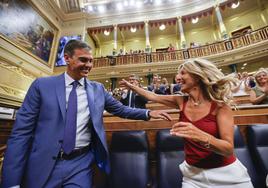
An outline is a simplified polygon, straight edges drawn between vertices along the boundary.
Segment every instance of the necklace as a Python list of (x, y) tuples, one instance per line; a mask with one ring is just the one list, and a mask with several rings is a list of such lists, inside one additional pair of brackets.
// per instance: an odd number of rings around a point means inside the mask
[(198, 102), (193, 102), (194, 107), (195, 106), (199, 106), (202, 102), (200, 101), (196, 101)]
[(201, 102), (203, 101), (198, 100), (195, 102), (192, 97), (190, 97), (191, 101), (192, 102), (194, 106), (198, 106), (203, 103)]

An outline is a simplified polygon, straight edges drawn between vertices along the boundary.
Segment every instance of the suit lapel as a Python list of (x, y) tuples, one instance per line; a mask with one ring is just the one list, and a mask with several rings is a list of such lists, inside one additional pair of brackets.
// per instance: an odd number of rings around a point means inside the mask
[(88, 102), (89, 109), (91, 118), (92, 118), (92, 122), (93, 120), (94, 113), (95, 111), (94, 96), (94, 88), (90, 82), (89, 80), (85, 79), (85, 85), (87, 94)]
[(64, 123), (65, 122), (66, 112), (66, 94), (64, 74), (63, 74), (59, 76), (59, 79), (57, 79), (58, 84), (54, 84), (56, 85), (56, 93), (60, 109), (63, 119)]

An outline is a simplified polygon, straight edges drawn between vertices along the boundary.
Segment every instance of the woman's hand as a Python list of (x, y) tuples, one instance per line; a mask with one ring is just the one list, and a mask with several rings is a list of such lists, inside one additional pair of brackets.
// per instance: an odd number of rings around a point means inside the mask
[(173, 125), (171, 131), (170, 129), (170, 134), (176, 136), (182, 137), (185, 138), (190, 139), (196, 142), (200, 142), (202, 144), (207, 144), (208, 140), (209, 141), (211, 137), (212, 136), (207, 133), (201, 130), (196, 127), (191, 123), (187, 122), (179, 122)]
[(123, 91), (124, 90), (126, 89), (128, 90), (132, 87), (130, 86), (134, 86), (132, 84), (124, 79), (122, 79), (119, 83), (120, 89), (121, 87)]

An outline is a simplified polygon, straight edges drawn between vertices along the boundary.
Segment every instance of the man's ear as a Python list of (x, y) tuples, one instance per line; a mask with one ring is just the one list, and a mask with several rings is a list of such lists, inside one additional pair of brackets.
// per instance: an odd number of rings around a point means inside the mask
[(69, 55), (65, 53), (64, 55), (64, 59), (67, 64), (69, 64), (70, 58), (70, 56)]

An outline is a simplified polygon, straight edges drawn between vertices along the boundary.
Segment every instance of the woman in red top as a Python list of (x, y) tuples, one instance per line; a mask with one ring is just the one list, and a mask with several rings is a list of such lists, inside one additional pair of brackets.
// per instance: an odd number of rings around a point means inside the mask
[(172, 126), (170, 134), (183, 137), (185, 141), (185, 161), (180, 166), (183, 176), (183, 188), (208, 187), (253, 188), (253, 186), (246, 169), (234, 155), (233, 132), (234, 121), (231, 108), (229, 106), (232, 97), (231, 84), (235, 82), (231, 76), (224, 76), (222, 72), (212, 63), (203, 59), (191, 59), (179, 66), (179, 73), (181, 77), (181, 91), (187, 95), (183, 96), (173, 95), (158, 95), (144, 90), (134, 86), (124, 80), (121, 82), (121, 86), (128, 87), (150, 100), (180, 109), (180, 121)]

